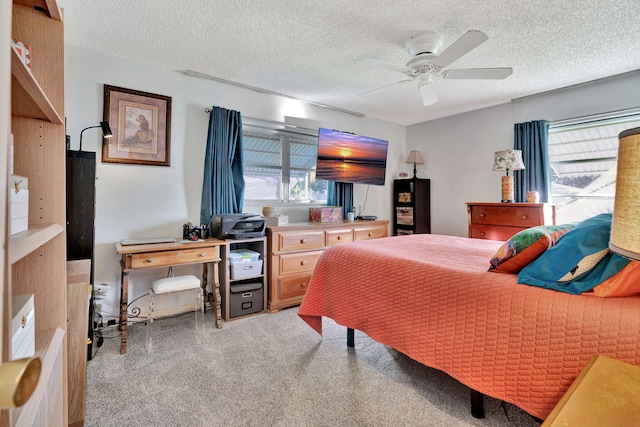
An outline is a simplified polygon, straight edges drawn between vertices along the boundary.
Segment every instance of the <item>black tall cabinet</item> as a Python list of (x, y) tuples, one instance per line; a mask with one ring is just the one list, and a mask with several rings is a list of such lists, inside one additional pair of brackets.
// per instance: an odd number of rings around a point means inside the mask
[[(67, 254), (67, 261), (91, 259), (90, 283), (94, 285), (94, 238), (95, 198), (96, 152), (75, 151), (67, 150), (66, 173), (66, 210)], [(88, 359), (91, 360), (93, 336), (93, 316), (94, 298), (92, 292), (89, 308), (88, 337), (90, 338), (88, 348)]]
[(427, 233), (431, 233), (430, 218), (430, 179), (415, 178), (394, 180), (393, 193), (393, 234), (397, 235)]

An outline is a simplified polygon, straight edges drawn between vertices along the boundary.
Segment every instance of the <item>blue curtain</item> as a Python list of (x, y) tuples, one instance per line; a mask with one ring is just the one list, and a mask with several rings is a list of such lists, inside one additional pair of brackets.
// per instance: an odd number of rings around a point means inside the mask
[(353, 183), (348, 183), (329, 181), (328, 186), (327, 204), (330, 206), (341, 206), (343, 219), (347, 219), (348, 212), (353, 211)]
[(526, 170), (514, 171), (515, 202), (526, 202), (526, 191), (538, 191), (540, 195), (540, 201), (544, 203), (549, 201), (551, 186), (551, 182), (548, 151), (548, 130), (549, 126), (548, 122), (543, 120), (515, 124), (514, 131), (514, 149), (522, 151), (523, 162)]
[(217, 214), (236, 213), (242, 212), (243, 206), (244, 186), (242, 152), (242, 120), (240, 112), (229, 110), (214, 106), (210, 113), (204, 168), (204, 172), (200, 218), (201, 224), (209, 224), (213, 216)]

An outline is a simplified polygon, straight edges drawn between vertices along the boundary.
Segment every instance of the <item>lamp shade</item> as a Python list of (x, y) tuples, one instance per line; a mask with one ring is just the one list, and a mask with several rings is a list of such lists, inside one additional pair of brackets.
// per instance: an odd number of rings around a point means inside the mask
[(100, 124), (101, 129), (102, 127), (103, 136), (106, 138), (111, 138), (113, 135), (109, 124), (108, 121), (101, 121)]
[(640, 260), (640, 166), (640, 128), (633, 128), (619, 134), (619, 143), (614, 207), (610, 241), (609, 246), (610, 250), (622, 256), (636, 260)]
[(502, 150), (494, 153), (494, 160), (493, 171), (506, 171), (521, 170), (526, 169), (523, 162), (521, 150)]
[(420, 151), (414, 150), (412, 151), (411, 151), (405, 163), (414, 164), (424, 164), (424, 161), (421, 155)]

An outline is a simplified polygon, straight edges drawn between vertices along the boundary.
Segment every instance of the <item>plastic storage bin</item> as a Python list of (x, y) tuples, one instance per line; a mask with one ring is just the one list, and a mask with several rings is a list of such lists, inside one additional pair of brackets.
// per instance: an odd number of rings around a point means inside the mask
[(257, 261), (252, 261), (231, 263), (230, 268), (230, 276), (232, 280), (237, 280), (250, 278), (260, 276), (262, 273), (262, 259)]
[(263, 311), (264, 299), (263, 284), (259, 282), (253, 283), (245, 283), (233, 285), (230, 286), (229, 311), (229, 317), (231, 318), (238, 317)]
[(234, 249), (236, 250), (231, 250), (229, 256), (231, 263), (256, 261), (259, 260), (260, 254), (259, 252), (254, 251), (247, 249)]
[(259, 259), (261, 253), (246, 249), (237, 249), (235, 250), (231, 250), (229, 255), (230, 263), (230, 276), (232, 280), (237, 280), (250, 278), (260, 276), (262, 273), (262, 266), (263, 260)]

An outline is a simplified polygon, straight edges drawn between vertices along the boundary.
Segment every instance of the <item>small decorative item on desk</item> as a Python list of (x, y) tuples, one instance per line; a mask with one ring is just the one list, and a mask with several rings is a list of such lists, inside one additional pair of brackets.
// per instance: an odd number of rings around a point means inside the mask
[(342, 207), (338, 206), (328, 206), (326, 207), (317, 207), (309, 208), (309, 222), (342, 222)]
[(195, 226), (189, 222), (183, 225), (183, 239), (187, 240), (196, 241), (201, 239), (205, 239), (207, 236), (208, 226), (204, 225)]
[(262, 209), (262, 215), (265, 217), (272, 217), (276, 216), (276, 211), (275, 207), (269, 206), (264, 206)]
[(538, 191), (528, 191), (526, 195), (526, 198), (527, 202), (532, 203), (539, 203), (540, 201), (540, 195)]

